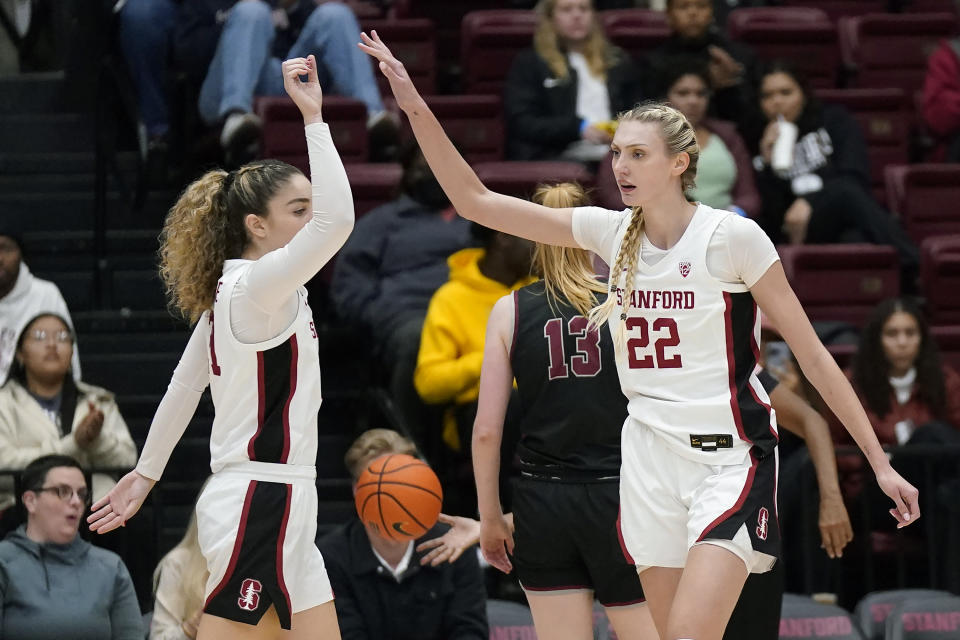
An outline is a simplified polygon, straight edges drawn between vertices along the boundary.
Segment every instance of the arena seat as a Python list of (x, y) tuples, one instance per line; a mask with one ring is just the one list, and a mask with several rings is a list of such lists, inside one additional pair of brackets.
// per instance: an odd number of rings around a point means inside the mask
[(838, 321), (849, 322), (860, 327), (876, 305), (885, 298), (899, 294), (899, 271), (897, 253), (891, 247), (866, 244), (778, 246), (778, 250), (786, 275), (811, 321)]
[(788, 597), (784, 594), (780, 624), (780, 638), (789, 638), (799, 640), (864, 640), (862, 635), (848, 612), (837, 606), (818, 603), (810, 598)]
[(761, 59), (782, 59), (790, 61), (807, 77), (813, 87), (831, 88), (836, 86), (840, 59), (836, 27), (824, 11), (811, 7), (747, 7), (733, 10), (728, 16), (726, 28), (731, 38), (749, 45)]
[(904, 589), (900, 590), (880, 591), (870, 593), (863, 597), (857, 604), (854, 610), (854, 616), (866, 640), (883, 640), (887, 619), (894, 608), (899, 604), (909, 599), (917, 600), (935, 598), (951, 594), (944, 591), (924, 589)]
[(948, 594), (938, 598), (909, 599), (896, 606), (886, 620), (885, 640), (956, 640), (960, 635), (960, 597)]
[(573, 162), (541, 161), (505, 161), (499, 162), (477, 163), (474, 168), (481, 181), (492, 191), (527, 199), (531, 197), (537, 184), (542, 183), (577, 182), (586, 188), (592, 187), (593, 177), (582, 164)]
[(507, 75), (517, 53), (531, 46), (537, 17), (532, 10), (474, 10), (465, 15), (461, 24), (461, 57), (463, 93), (500, 95)]
[(903, 91), (897, 88), (881, 89), (819, 89), (814, 93), (823, 103), (838, 104), (848, 109), (859, 123), (868, 151), (872, 192), (880, 203), (886, 203), (887, 194), (883, 169), (889, 164), (907, 164), (909, 157), (910, 120), (906, 110), (906, 97)]
[(664, 13), (660, 11), (640, 9), (615, 9), (600, 12), (600, 19), (608, 38), (615, 44), (631, 54), (635, 59), (640, 60), (651, 51), (667, 40), (670, 34), (670, 30)]
[(537, 636), (534, 627), (532, 614), (526, 605), (516, 602), (494, 599), (487, 599), (486, 609), (490, 635), (490, 639), (512, 639), (535, 640)]
[[(467, 160), (472, 163), (503, 160), (504, 150), (504, 130), (502, 100), (498, 95), (458, 95), (456, 96), (425, 96), (426, 102), (449, 136), (457, 145)], [(404, 118), (404, 127), (409, 130), (409, 122)]]
[[(309, 175), (308, 157), (302, 116), (293, 101), (285, 96), (262, 96), (255, 99), (254, 110), (263, 120), (261, 156), (285, 161), (296, 166)], [(340, 96), (323, 96), (323, 115), (330, 128), (332, 138), (343, 162), (366, 162), (368, 155), (366, 123), (367, 119), (366, 106), (360, 101)]]
[(926, 298), (928, 318), (932, 325), (949, 325), (960, 324), (960, 298), (957, 294), (960, 289), (960, 235), (929, 237), (921, 243), (921, 276), (922, 290)]
[[(392, 53), (401, 61), (420, 92), (425, 95), (436, 92), (436, 71), (437, 59), (435, 28), (431, 19), (412, 19), (363, 20), (361, 24), (363, 30), (369, 33), (374, 29), (388, 45)], [(387, 79), (376, 66), (377, 61), (371, 57), (371, 64), (374, 64), (374, 73), (382, 94), (387, 95), (391, 93)]]
[(862, 15), (870, 13), (883, 12), (887, 10), (887, 0), (783, 0), (782, 5), (793, 7), (808, 7), (821, 9), (829, 16), (831, 20), (836, 21), (841, 17)]
[(893, 212), (900, 215), (906, 231), (915, 242), (920, 243), (927, 237), (935, 235), (960, 234), (960, 211), (957, 207), (960, 202), (960, 164), (916, 164), (908, 165), (887, 166), (885, 172), (888, 205)]
[(951, 13), (920, 13), (914, 14), (875, 14), (845, 18), (839, 21), (838, 26), (841, 55), (852, 87), (897, 87), (902, 89), (907, 96), (912, 96), (916, 90), (922, 88), (925, 76), (928, 56), (938, 46), (940, 39), (952, 37), (956, 29), (957, 17)]

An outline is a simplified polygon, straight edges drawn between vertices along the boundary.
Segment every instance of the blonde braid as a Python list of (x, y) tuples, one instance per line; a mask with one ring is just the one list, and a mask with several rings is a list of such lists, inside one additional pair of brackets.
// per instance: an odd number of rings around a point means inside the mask
[(625, 270), (624, 295), (621, 313), (621, 322), (618, 330), (613, 337), (616, 346), (623, 346), (626, 340), (624, 319), (632, 296), (637, 262), (640, 250), (643, 227), (643, 216), (641, 207), (635, 207), (633, 211), (631, 218), (610, 273), (608, 297), (603, 303), (592, 309), (588, 317), (590, 327), (599, 327), (604, 323), (608, 321), (613, 312), (616, 305), (616, 291)]

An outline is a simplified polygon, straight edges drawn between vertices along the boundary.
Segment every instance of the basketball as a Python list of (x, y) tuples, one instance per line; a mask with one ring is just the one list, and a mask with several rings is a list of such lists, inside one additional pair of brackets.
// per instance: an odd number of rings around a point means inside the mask
[(393, 540), (405, 540), (419, 538), (436, 524), (441, 509), (442, 501), (442, 490), (438, 477), (425, 462), (406, 454), (385, 454), (369, 462), (357, 480), (355, 495), (356, 508), (361, 521), (369, 525), (381, 536)]

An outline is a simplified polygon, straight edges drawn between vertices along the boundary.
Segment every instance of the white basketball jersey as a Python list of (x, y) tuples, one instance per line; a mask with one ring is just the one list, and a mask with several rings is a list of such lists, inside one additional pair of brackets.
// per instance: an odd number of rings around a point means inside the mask
[(281, 334), (267, 341), (250, 344), (239, 343), (231, 330), (230, 303), (234, 287), (254, 262), (237, 260), (228, 262), (220, 279), (212, 312), (206, 312), (200, 321), (208, 326), (210, 331), (208, 356), (211, 394), (216, 408), (210, 442), (212, 472), (218, 472), (228, 463), (250, 461), (314, 466), (316, 462), (317, 440), (317, 416), (321, 402), (320, 374), (317, 336), (305, 288), (298, 289), (299, 307), (296, 318)]
[[(626, 349), (616, 349), (618, 372), (631, 420), (650, 427), (681, 456), (710, 464), (734, 464), (742, 462), (753, 445), (760, 456), (772, 451), (777, 442), (776, 423), (767, 395), (756, 375), (760, 326), (759, 311), (746, 285), (735, 285), (718, 281), (708, 271), (706, 257), (710, 240), (721, 221), (732, 213), (700, 205), (680, 240), (652, 267), (638, 258), (632, 300), (624, 300), (625, 293), (619, 286), (615, 294), (621, 306), (610, 316), (610, 330), (615, 336), (626, 312)], [(623, 225), (616, 246), (621, 242), (627, 225)]]

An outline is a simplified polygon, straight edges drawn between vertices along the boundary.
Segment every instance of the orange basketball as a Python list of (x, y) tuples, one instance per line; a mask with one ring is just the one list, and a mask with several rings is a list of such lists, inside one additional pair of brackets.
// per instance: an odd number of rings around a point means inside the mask
[(360, 520), (369, 525), (383, 537), (394, 540), (417, 539), (434, 526), (438, 519), (442, 503), (442, 489), (438, 478), (428, 464), (407, 454), (385, 454), (369, 462), (357, 480), (355, 496), (355, 503)]

